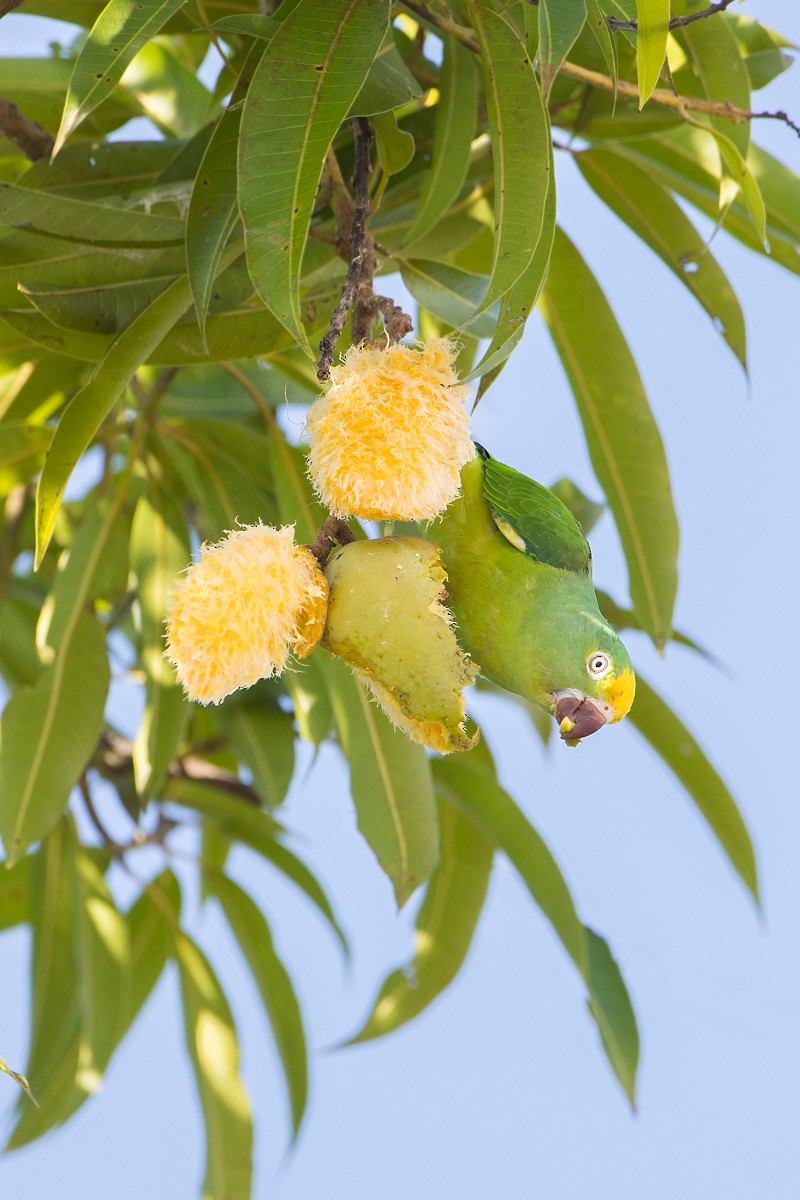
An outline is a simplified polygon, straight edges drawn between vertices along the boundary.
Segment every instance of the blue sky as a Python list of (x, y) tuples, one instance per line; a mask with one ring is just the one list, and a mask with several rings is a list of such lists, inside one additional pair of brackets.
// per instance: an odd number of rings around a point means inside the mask
[[(700, 1200), (712, 1196), (795, 1200), (800, 1185), (795, 1129), (800, 1108), (798, 795), (792, 689), (796, 678), (798, 385), (797, 378), (797, 282), (721, 234), (713, 246), (744, 303), (749, 335), (750, 383), (688, 292), (590, 194), (565, 154), (558, 159), (559, 217), (605, 286), (641, 370), (666, 443), (683, 534), (677, 622), (730, 666), (727, 675), (674, 646), (662, 662), (635, 634), (630, 640), (638, 665), (684, 717), (735, 791), (756, 843), (765, 905), (761, 920), (687, 798), (628, 724), (604, 733), (574, 753), (559, 745), (545, 756), (521, 712), (487, 696), (475, 705), (506, 784), (552, 847), (587, 921), (610, 938), (635, 1000), (643, 1042), (638, 1114), (632, 1117), (605, 1064), (572, 968), (506, 863), (499, 861), (471, 956), (457, 983), (423, 1018), (387, 1040), (344, 1051), (330, 1050), (359, 1026), (384, 975), (407, 957), (413, 910), (396, 917), (388, 884), (357, 835), (341, 763), (332, 749), (301, 760), (285, 814), (301, 849), (333, 895), (356, 952), (348, 972), (322, 925), (297, 896), (241, 851), (236, 870), (262, 904), (298, 986), (313, 1049), (311, 1106), (299, 1145), (289, 1157), (286, 1107), (272, 1044), (248, 977), (210, 910), (195, 925), (218, 965), (240, 1024), (244, 1075), (256, 1110), (256, 1199), (391, 1200), (436, 1196), (618, 1200)], [(202, 1178), (202, 1131), (182, 1039), (176, 980), (169, 975), (115, 1059), (104, 1089), (63, 1131), (0, 1162), (0, 1195), (77, 1200), (137, 1200), (144, 1195), (192, 1200)], [(495, 455), (546, 483), (568, 473), (591, 495), (599, 496), (564, 377), (539, 320), (476, 414), (475, 434)], [(24, 1060), (27, 942), (14, 932), (0, 941), (0, 1053), (15, 1065)], [(597, 583), (624, 599), (627, 579), (614, 527), (605, 517), (592, 537)], [(13, 14), (2, 21), (2, 53), (44, 53), (54, 25)], [(800, 42), (800, 17), (790, 0), (754, 0), (745, 9)], [(800, 141), (778, 124), (761, 123), (753, 136), (800, 171)], [(800, 111), (798, 67), (757, 97), (760, 106)], [(0, 1106), (13, 1101), (10, 1084), (0, 1088)]]

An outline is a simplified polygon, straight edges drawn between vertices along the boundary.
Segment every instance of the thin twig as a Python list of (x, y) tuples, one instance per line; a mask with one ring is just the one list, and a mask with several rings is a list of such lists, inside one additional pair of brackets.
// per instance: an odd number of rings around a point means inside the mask
[[(256, 791), (229, 772), (191, 753), (170, 764), (167, 773), (169, 778), (201, 783), (235, 796), (252, 805), (260, 807), (261, 801)], [(111, 775), (124, 774), (132, 769), (133, 745), (131, 741), (107, 729), (101, 736), (98, 750), (101, 767)], [(132, 845), (143, 844), (141, 840), (136, 840)]]
[[(800, 135), (800, 127), (791, 120), (785, 112), (753, 112), (741, 109), (729, 103), (675, 95), (666, 89), (655, 89), (649, 98), (649, 102), (681, 112), (697, 112), (742, 123), (755, 119), (769, 119), (780, 120)], [(610, 76), (565, 61), (560, 68), (561, 74), (602, 90), (613, 92), (639, 102), (639, 93), (637, 85), (621, 80), (613, 81)], [(415, 13), (441, 31), (449, 34), (474, 53), (480, 53), (480, 47), (472, 31), (456, 23), (449, 18), (440, 16), (426, 5), (417, 3), (413, 0), (403, 0), (404, 7)]]
[(30, 161), (34, 162), (50, 156), (55, 142), (50, 134), (35, 121), (24, 116), (16, 106), (4, 97), (0, 97), (0, 132), (9, 140), (15, 144)]
[(320, 355), (317, 367), (317, 378), (321, 383), (330, 379), (330, 368), (335, 348), (343, 329), (349, 312), (355, 300), (365, 266), (369, 269), (368, 255), (374, 260), (374, 253), (366, 246), (366, 222), (369, 209), (369, 178), (371, 171), (370, 154), (374, 136), (368, 118), (356, 117), (351, 119), (350, 126), (353, 133), (355, 150), (355, 160), (352, 180), (355, 193), (355, 202), (349, 236), (349, 264), (340, 299), (331, 317), (328, 330), (320, 342)]
[[(689, 15), (675, 17), (670, 20), (668, 26), (669, 30), (686, 27), (698, 21), (706, 19), (726, 10), (735, 0), (720, 0), (705, 9)], [(615, 31), (635, 31), (639, 28), (637, 20), (624, 20), (606, 15), (606, 20), (609, 28)]]
[(23, 0), (0, 0), (0, 18), (1, 18), (11, 11), (17, 8), (22, 4)]
[(314, 555), (323, 570), (326, 566), (329, 555), (334, 545), (344, 546), (356, 540), (347, 522), (339, 518), (329, 516), (317, 532), (314, 542), (308, 545), (307, 549)]
[(88, 816), (101, 838), (104, 845), (114, 857), (121, 857), (124, 851), (124, 846), (112, 837), (105, 827), (95, 807), (85, 772), (79, 780), (78, 785)]

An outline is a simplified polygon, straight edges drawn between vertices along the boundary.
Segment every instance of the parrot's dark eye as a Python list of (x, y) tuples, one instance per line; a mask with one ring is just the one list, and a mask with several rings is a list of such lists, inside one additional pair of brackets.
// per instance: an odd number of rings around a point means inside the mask
[(592, 655), (588, 660), (587, 667), (589, 674), (594, 678), (600, 678), (610, 669), (610, 659), (603, 653), (599, 652)]

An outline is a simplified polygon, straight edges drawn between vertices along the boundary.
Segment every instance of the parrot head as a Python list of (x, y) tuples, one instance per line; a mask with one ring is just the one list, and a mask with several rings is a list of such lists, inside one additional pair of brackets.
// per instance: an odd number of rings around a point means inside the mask
[(593, 613), (586, 613), (572, 625), (568, 640), (570, 644), (569, 656), (561, 654), (550, 680), (557, 685), (548, 691), (548, 707), (557, 721), (562, 739), (572, 745), (606, 725), (622, 721), (632, 706), (635, 689), (635, 678), (628, 652), (616, 633), (604, 620)]

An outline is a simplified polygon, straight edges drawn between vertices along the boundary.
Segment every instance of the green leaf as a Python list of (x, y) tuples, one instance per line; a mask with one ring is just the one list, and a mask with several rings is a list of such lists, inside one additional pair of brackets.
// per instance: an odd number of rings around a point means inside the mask
[(0, 932), (28, 922), (32, 900), (31, 889), (31, 878), (32, 856), (26, 856), (9, 869), (0, 869)]
[(726, 22), (731, 28), (742, 55), (752, 89), (757, 90), (765, 86), (790, 66), (794, 59), (784, 51), (791, 46), (787, 41), (748, 16), (728, 12)]
[(29, 425), (21, 421), (7, 421), (2, 423), (2, 445), (0, 445), (0, 497), (4, 497), (21, 482), (26, 482), (39, 470), (52, 435), (52, 430), (47, 426), (39, 426)]
[(399, 127), (395, 113), (391, 111), (374, 115), (371, 123), (376, 134), (379, 163), (386, 177), (397, 174), (404, 170), (414, 158), (415, 144), (413, 135)]
[(6, 1063), (4, 1059), (0, 1058), (0, 1071), (14, 1080), (27, 1096), (32, 1103), (38, 1107), (38, 1103), (25, 1076), (15, 1071)]
[[(416, 259), (400, 260), (402, 278), (410, 293), (423, 308), (453, 327), (468, 325), (471, 337), (490, 337), (496, 330), (496, 316), (480, 308), (488, 283), (486, 276), (476, 275), (447, 264)], [(481, 312), (477, 318), (472, 317), (477, 308)]]
[[(40, 563), (49, 543), (66, 486), (72, 471), (137, 370), (192, 302), (188, 279), (184, 276), (174, 282), (115, 339), (89, 382), (72, 400), (63, 415), (52, 441), (39, 482), (37, 493), (36, 565)], [(235, 248), (228, 252), (231, 260), (239, 251)]]
[(218, 899), (238, 944), (248, 962), (270, 1023), (282, 1064), (289, 1096), (294, 1138), (298, 1135), (306, 1108), (308, 1088), (308, 1073), (306, 1043), (300, 1007), (290, 977), (273, 944), (270, 928), (256, 904), (239, 886), (225, 876), (215, 874), (209, 881), (209, 886)]
[(32, 1110), (27, 1103), (18, 1106), (15, 1123), (5, 1149), (15, 1149), (39, 1137), (68, 1116), (79, 1102), (74, 1084), (77, 1069), (80, 1028), (79, 992), (75, 956), (76, 913), (72, 869), (74, 837), (68, 821), (60, 822), (31, 860), (31, 904), (30, 917), (33, 936), (31, 960), (31, 1021), (30, 1044), (26, 1073), (41, 1107)]
[(364, 82), (349, 111), (349, 116), (372, 116), (399, 108), (422, 95), (422, 89), (406, 65), (398, 49), (390, 30), (371, 66)]
[(341, 659), (321, 658), (322, 651), (319, 664), (328, 685), (341, 746), (349, 764), (351, 793), (356, 809), (358, 827), (393, 886), (398, 907), (402, 906), (417, 887), (430, 876), (438, 859), (438, 823), (429, 763), (421, 746), (411, 743), (402, 732), (393, 728)]
[(174, 950), (180, 971), (187, 1048), (192, 1062), (206, 1128), (206, 1171), (202, 1195), (217, 1200), (248, 1200), (251, 1194), (252, 1168), (252, 1121), (249, 1101), (239, 1074), (239, 1051), (237, 1033), (227, 1000), (212, 967), (198, 946), (183, 931), (176, 931)]
[(182, 5), (185, 0), (140, 0), (135, 5), (123, 0), (110, 0), (94, 24), (74, 66), (54, 153), (58, 152), (67, 137), (95, 107), (109, 95), (134, 56)]
[(209, 786), (186, 780), (170, 780), (165, 792), (165, 799), (201, 813), (214, 828), (230, 839), (241, 842), (263, 857), (297, 886), (315, 906), (331, 927), (347, 954), (348, 948), (347, 941), (326, 894), (316, 878), (306, 865), (277, 838), (280, 828), (264, 811), (249, 806)]
[(0, 725), (0, 829), (9, 863), (16, 862), (28, 846), (49, 832), (68, 803), (70, 792), (93, 752), (103, 725), (103, 714), (110, 676), (103, 628), (84, 612), (76, 612), (70, 634), (50, 665), (44, 669), (33, 687), (19, 690), (7, 704)]
[(549, 277), (541, 299), (545, 318), (574, 394), (595, 473), (603, 488), (616, 522), (627, 561), (632, 601), (643, 626), (659, 649), (663, 648), (670, 635), (677, 582), (678, 527), (670, 490), (669, 474), (663, 447), (637, 368), (605, 296), (580, 255), (562, 231), (556, 233)]
[[(25, 173), (23, 186), (85, 199), (117, 195), (127, 197), (153, 185), (162, 173), (178, 158), (186, 143), (172, 138), (148, 141), (115, 141), (82, 140), (62, 149), (55, 160), (42, 159), (32, 165)], [(53, 60), (68, 69), (70, 65), (66, 60)], [(35, 60), (39, 69), (44, 65), (43, 59)]]
[(99, 246), (155, 246), (181, 243), (184, 236), (184, 221), (174, 217), (152, 215), (106, 204), (95, 203), (62, 195), (50, 194), (26, 187), (0, 182), (0, 224), (53, 235), (70, 241)]
[(133, 762), (137, 791), (144, 802), (155, 795), (171, 762), (175, 758), (187, 724), (190, 708), (184, 698), (173, 668), (164, 658), (164, 631), (169, 609), (169, 595), (179, 574), (189, 564), (191, 555), (183, 513), (161, 481), (150, 475), (148, 488), (137, 502), (130, 538), (130, 566), (136, 582), (141, 629), (141, 661), (146, 671), (146, 699), (144, 716), (134, 743)]
[(447, 789), (448, 798), (465, 807), (466, 811), (497, 847), (505, 853), (521, 877), (535, 902), (551, 925), (562, 945), (582, 975), (586, 975), (587, 957), (583, 927), (564, 878), (548, 847), (513, 800), (499, 785), (486, 746), (484, 742), (468, 754), (436, 761), (433, 768), (437, 784)]
[(127, 926), (117, 909), (102, 873), (78, 842), (74, 862), (77, 921), (76, 956), (80, 995), (81, 1029), (76, 1080), (76, 1085), (88, 1095), (97, 1090), (123, 1030), (123, 1006), (127, 998), (128, 972), (128, 951)]
[(556, 214), (555, 174), (551, 150), (550, 181), (545, 206), (543, 227), (533, 258), (520, 278), (503, 298), (494, 335), (481, 360), (468, 377), (472, 379), (482, 376), (476, 403), (480, 399), (499, 373), (501, 368), (522, 338), (527, 320), (535, 308), (548, 274), (555, 230)]
[(556, 76), (582, 29), (586, 16), (585, 0), (540, 0), (538, 17), (539, 39), (539, 67), (542, 83), (542, 97), (546, 106)]
[(609, 29), (605, 14), (601, 8), (598, 0), (584, 0), (588, 27), (593, 34), (599, 46), (605, 62), (608, 73), (615, 87), (617, 82), (618, 74), (618, 58), (615, 40)]
[(412, 961), (405, 967), (391, 973), (381, 987), (369, 1017), (352, 1042), (362, 1042), (393, 1032), (425, 1010), (452, 982), (466, 959), (486, 898), (494, 854), (494, 843), (456, 806), (444, 803), (439, 805), (441, 852), (439, 862), (427, 886), (424, 900), (416, 919), (415, 952)]
[(744, 317), (733, 288), (702, 237), (669, 194), (651, 175), (618, 154), (600, 148), (577, 154), (576, 161), (584, 177), (596, 193), (667, 265), (701, 304), (746, 370), (746, 338)]
[(239, 161), (239, 198), (245, 230), (248, 264), (257, 292), (299, 344), (313, 358), (304, 328), (298, 289), (301, 263), (325, 154), (360, 89), (385, 36), (389, 18), (389, 4), (383, 0), (333, 0), (322, 7), (310, 0), (300, 0), (269, 42), (252, 81), (242, 115)]
[(639, 1059), (639, 1036), (634, 1012), (627, 989), (618, 966), (606, 941), (587, 926), (585, 930), (588, 955), (589, 1009), (598, 1027), (605, 1053), (631, 1104), (635, 1106), (636, 1077)]
[(678, 717), (641, 676), (637, 670), (636, 700), (629, 716), (633, 724), (683, 785), (721, 845), (731, 864), (758, 904), (759, 890), (754, 850), (746, 825), (728, 789), (693, 736)]
[(230, 106), (216, 124), (194, 182), (186, 222), (186, 253), (187, 269), (200, 327), (204, 333), (208, 308), (219, 258), (239, 215), (237, 199), (237, 157), (241, 115), (240, 101), (244, 99), (263, 49), (258, 45), (247, 58), (231, 98)]
[(707, 128), (717, 143), (722, 161), (731, 179), (741, 190), (745, 206), (750, 217), (759, 240), (765, 251), (769, 253), (769, 245), (766, 234), (766, 207), (758, 183), (749, 166), (736, 145), (728, 136), (714, 128), (705, 126), (702, 122), (692, 120), (685, 116), (686, 119), (702, 128)]
[(436, 120), (430, 166), (425, 178), (412, 224), (405, 239), (405, 244), (412, 245), (434, 229), (458, 196), (466, 178), (472, 140), (475, 132), (478, 94), (474, 55), (452, 37), (443, 37), (443, 61), (439, 78), (440, 96), (436, 111)]
[(286, 685), (294, 706), (294, 717), (301, 737), (316, 746), (322, 744), (331, 734), (333, 726), (333, 713), (328, 692), (315, 658), (311, 657), (298, 664), (294, 670), (285, 676)]
[[(726, 20), (702, 20), (685, 27), (681, 32), (681, 41), (688, 51), (693, 70), (700, 84), (702, 95), (709, 100), (728, 103), (749, 113), (751, 106), (749, 80), (739, 47), (731, 26)], [(719, 131), (725, 133), (734, 144), (742, 156), (746, 156), (750, 140), (750, 122), (736, 122), (720, 117), (714, 117), (711, 122)]]
[(484, 311), (509, 290), (530, 264), (542, 231), (549, 177), (550, 139), (547, 118), (538, 84), (525, 48), (512, 26), (492, 9), (468, 0), (468, 8), (479, 40), (493, 152), (496, 238), (490, 282), (480, 310)]
[(122, 1014), (123, 1020), (120, 1036), (120, 1041), (133, 1024), (162, 974), (171, 956), (174, 934), (179, 919), (181, 895), (178, 881), (170, 871), (165, 871), (144, 888), (126, 916), (129, 951), (129, 981)]
[(151, 41), (140, 50), (123, 75), (120, 86), (133, 96), (143, 111), (162, 133), (181, 138), (190, 138), (200, 131), (212, 115), (214, 106), (210, 93), (198, 77), (194, 66), (189, 66), (167, 43)]
[(666, 56), (670, 16), (670, 0), (636, 0), (637, 32), (637, 75), (639, 94), (639, 109), (641, 110), (657, 85)]
[(547, 919), (586, 983), (590, 1011), (596, 1022), (609, 1063), (633, 1104), (638, 1047), (635, 1020), (623, 980), (604, 943), (581, 923), (565, 881), (550, 851), (524, 815), (498, 783), (488, 749), (482, 743), (469, 754), (438, 761), (434, 767), (437, 780), (455, 804), (462, 805), (495, 844), (504, 852), (520, 875), (535, 902)]
[(225, 705), (219, 712), (220, 722), (238, 760), (250, 769), (253, 777), (253, 784), (268, 808), (273, 809), (285, 799), (294, 773), (294, 738), (292, 717), (287, 713), (258, 704)]

